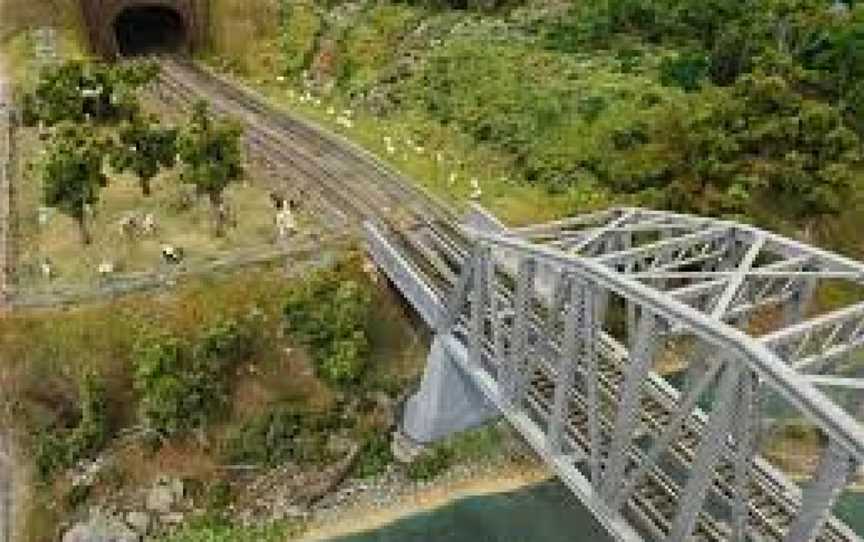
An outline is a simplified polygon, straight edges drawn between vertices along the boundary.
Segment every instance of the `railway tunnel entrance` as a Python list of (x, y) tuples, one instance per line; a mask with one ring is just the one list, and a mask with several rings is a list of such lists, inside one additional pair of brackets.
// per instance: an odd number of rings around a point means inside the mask
[(186, 52), (189, 48), (189, 30), (184, 19), (180, 13), (168, 6), (132, 6), (119, 13), (114, 22), (114, 29), (118, 53), (122, 56), (136, 56), (152, 54)]

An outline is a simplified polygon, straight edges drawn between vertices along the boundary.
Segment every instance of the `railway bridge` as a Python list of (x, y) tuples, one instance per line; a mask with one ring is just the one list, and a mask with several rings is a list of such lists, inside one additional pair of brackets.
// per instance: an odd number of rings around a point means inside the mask
[[(745, 224), (643, 209), (613, 209), (546, 224), (510, 230), (479, 207), (460, 220), (454, 209), (434, 199), (361, 148), (270, 105), (265, 98), (185, 61), (165, 59), (157, 93), (167, 103), (186, 108), (200, 98), (210, 99), (215, 111), (244, 120), (249, 153), (273, 172), (274, 181), (296, 192), (310, 209), (336, 224), (365, 227), (368, 249), (378, 265), (436, 333), (420, 389), (408, 402), (400, 431), (415, 442), (430, 443), (503, 414), (617, 540), (850, 541), (859, 539), (835, 513), (836, 498), (854, 481), (864, 455), (864, 429), (861, 425), (864, 353), (864, 264)], [(778, 466), (806, 478), (801, 485)]]
[[(864, 430), (860, 424), (864, 363), (864, 264), (747, 225), (664, 212), (628, 208), (610, 210), (543, 225), (509, 230), (478, 208), (462, 228), (468, 242), (463, 249), (427, 230), (422, 245), (433, 265), (421, 266), (398, 238), (372, 223), (367, 224), (368, 247), (378, 264), (437, 333), (420, 390), (408, 402), (401, 431), (414, 441), (429, 443), (503, 414), (617, 540), (760, 540), (801, 541), (859, 540), (831, 511), (837, 497), (853, 479), (864, 456)], [(808, 481), (801, 488), (761, 455), (792, 421), (812, 427), (813, 442), (778, 444), (806, 449)], [(844, 303), (825, 300), (841, 290)]]

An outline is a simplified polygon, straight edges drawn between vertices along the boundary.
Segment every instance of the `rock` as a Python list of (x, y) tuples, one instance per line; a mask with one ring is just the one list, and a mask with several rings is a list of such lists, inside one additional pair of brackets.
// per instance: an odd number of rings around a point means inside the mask
[(179, 525), (183, 523), (185, 518), (184, 514), (179, 512), (172, 513), (168, 513), (160, 517), (163, 524), (170, 526), (175, 526)]
[(138, 533), (142, 535), (146, 535), (149, 533), (151, 525), (151, 518), (148, 513), (141, 511), (132, 511), (127, 514), (125, 519), (127, 524)]
[(140, 542), (141, 536), (118, 519), (104, 516), (97, 516), (91, 518), (90, 522), (77, 524), (64, 534), (61, 542)]
[(159, 485), (161, 486), (155, 486), (149, 490), (146, 500), (146, 509), (152, 512), (163, 513), (169, 513), (174, 503), (173, 495), (168, 487)]

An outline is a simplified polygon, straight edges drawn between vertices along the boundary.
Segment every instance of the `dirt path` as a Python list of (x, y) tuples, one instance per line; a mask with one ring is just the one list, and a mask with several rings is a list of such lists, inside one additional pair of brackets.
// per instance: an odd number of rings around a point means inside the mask
[[(9, 170), (12, 144), (10, 131), (8, 125), (11, 103), (11, 96), (6, 78), (2, 55), (0, 58), (0, 318), (5, 304), (10, 271), (7, 259), (9, 254), (9, 222), (11, 199)], [(10, 444), (4, 430), (0, 426), (0, 542), (11, 542), (13, 530), (13, 496), (14, 492), (12, 456)]]

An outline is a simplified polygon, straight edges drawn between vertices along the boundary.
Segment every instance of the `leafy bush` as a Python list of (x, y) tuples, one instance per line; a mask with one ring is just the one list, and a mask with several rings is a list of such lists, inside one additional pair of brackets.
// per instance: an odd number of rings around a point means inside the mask
[(134, 372), (133, 383), (139, 398), (138, 411), (142, 423), (158, 437), (167, 437), (202, 426), (222, 413), (227, 404), (232, 368), (252, 354), (257, 326), (254, 316), (240, 320), (225, 320), (203, 331), (194, 344), (168, 333), (158, 333), (146, 336), (139, 341), (133, 354)]
[(675, 57), (666, 57), (660, 65), (661, 81), (664, 86), (676, 86), (691, 92), (699, 89), (709, 70), (709, 62), (707, 57), (702, 51), (694, 51), (680, 54)]
[(305, 412), (289, 407), (281, 406), (253, 418), (229, 435), (225, 445), (224, 454), (227, 461), (237, 464), (255, 464), (275, 466), (288, 462), (308, 463), (326, 461), (327, 457), (326, 447), (330, 429), (337, 425), (337, 420), (331, 415)]
[(231, 521), (218, 517), (206, 517), (194, 520), (173, 534), (163, 539), (162, 542), (281, 542), (298, 533), (297, 527), (283, 522), (244, 527), (234, 525)]
[(416, 481), (428, 481), (436, 477), (450, 467), (453, 459), (452, 451), (444, 445), (436, 447), (430, 451), (426, 452), (409, 464), (406, 473), (409, 479)]
[(692, 99), (662, 107), (652, 119), (646, 141), (613, 153), (605, 164), (605, 179), (625, 191), (662, 194), (657, 204), (685, 210), (711, 214), (751, 211), (753, 203), (778, 205), (792, 216), (808, 216), (838, 211), (851, 190), (854, 170), (860, 160), (860, 138), (843, 124), (841, 112), (837, 108), (818, 101), (802, 98), (783, 77), (757, 73), (742, 77), (733, 88), (696, 96)]
[(317, 273), (291, 290), (285, 305), (284, 313), (288, 331), (294, 338), (310, 348), (318, 376), (330, 384), (341, 386), (356, 383), (365, 372), (369, 348), (366, 324), (372, 301), (370, 293), (355, 280), (345, 279), (336, 271), (323, 271)]
[(49, 481), (56, 473), (73, 466), (82, 460), (92, 457), (104, 447), (109, 437), (109, 431), (104, 384), (100, 378), (89, 372), (83, 375), (79, 382), (79, 403), (80, 415), (77, 423), (72, 429), (50, 428), (40, 433), (36, 438), (35, 455), (35, 462), (40, 478)]
[(377, 475), (383, 472), (389, 464), (393, 462), (394, 458), (392, 453), (390, 440), (386, 434), (375, 433), (366, 437), (355, 466), (355, 475), (359, 477), (369, 477)]

